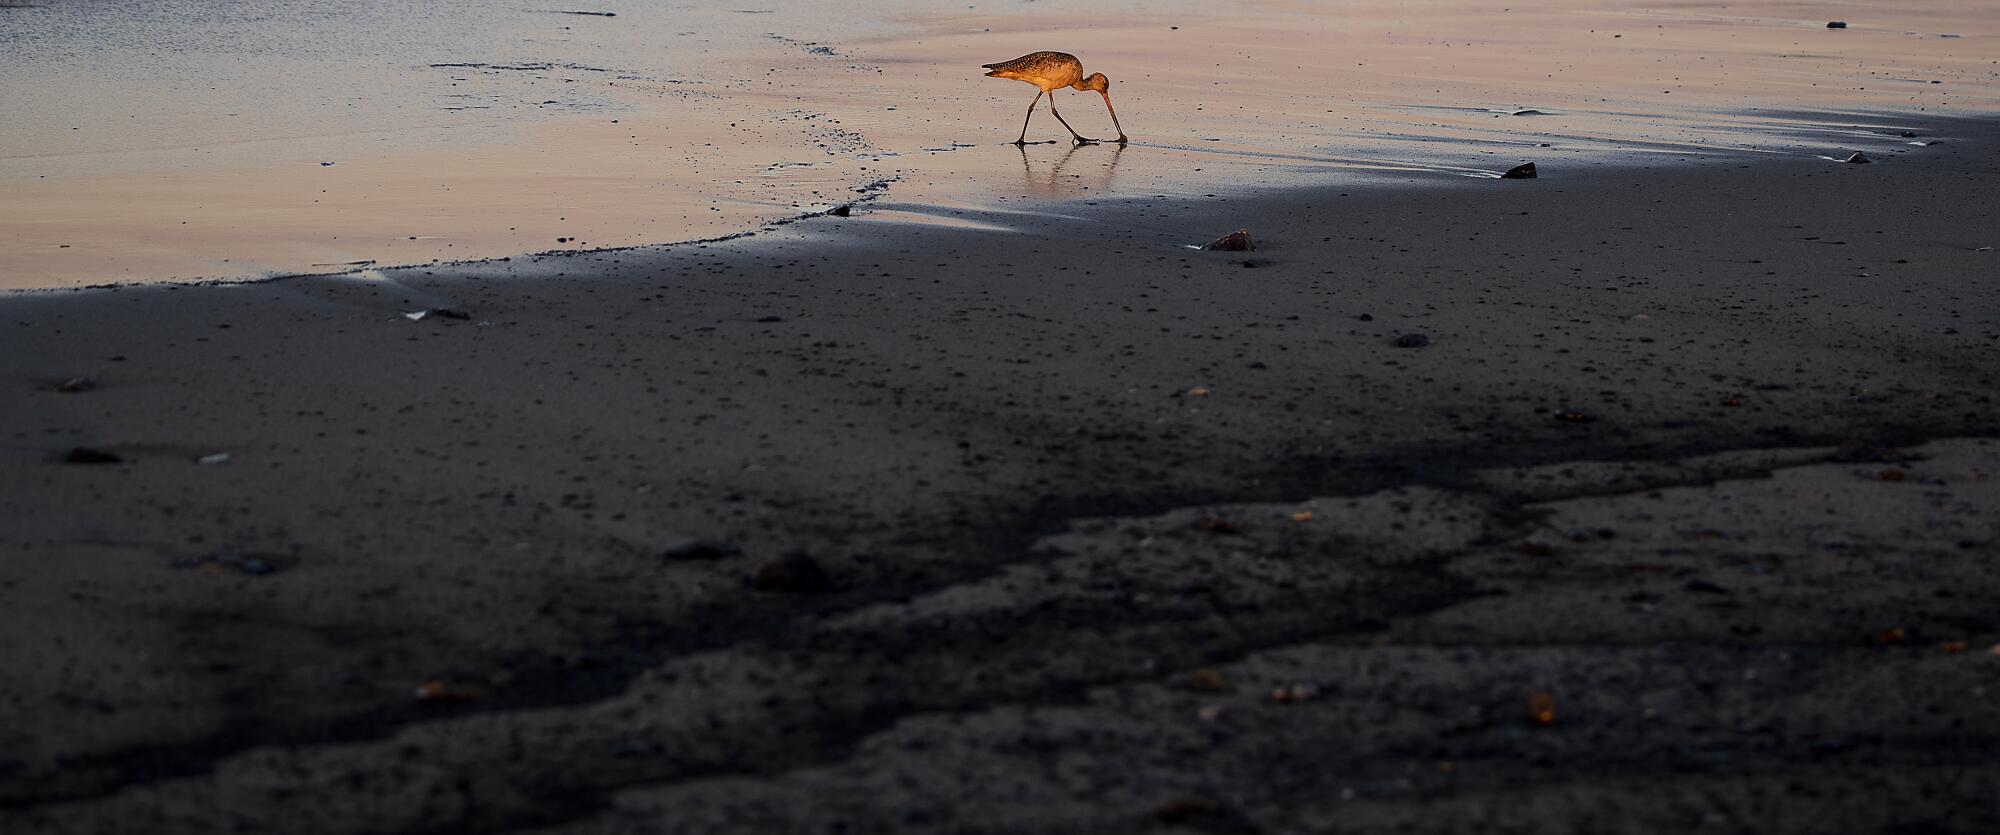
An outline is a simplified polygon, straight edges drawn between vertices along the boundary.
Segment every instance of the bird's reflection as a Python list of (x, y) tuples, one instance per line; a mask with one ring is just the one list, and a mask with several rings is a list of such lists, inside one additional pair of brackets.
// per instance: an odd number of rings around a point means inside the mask
[[(1071, 145), (1052, 157), (1031, 160), (1031, 146), (1019, 146), (1024, 175), (1023, 181), (1027, 196), (1044, 199), (1061, 199), (1108, 192), (1113, 187), (1118, 161), (1128, 146), (1121, 144), (1099, 144)], [(1108, 150), (1108, 159), (1101, 155)]]

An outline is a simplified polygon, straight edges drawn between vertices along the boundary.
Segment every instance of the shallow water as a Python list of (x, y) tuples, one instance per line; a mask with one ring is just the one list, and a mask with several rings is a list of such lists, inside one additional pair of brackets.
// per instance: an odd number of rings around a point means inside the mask
[[(1922, 153), (1901, 131), (1930, 132), (1926, 118), (2000, 107), (2000, 6), (1954, 2), (1417, 2), (1037, 2), (824, 4), (803, 0), (539, 5), (448, 0), (330, 4), (283, 0), (39, 0), (0, 3), (0, 229), (0, 287), (53, 287), (105, 282), (232, 278), (717, 237), (868, 196), (894, 201), (877, 219), (952, 223), (954, 208), (1045, 210), (1051, 200), (1200, 195), (1323, 181), (1394, 182), (1488, 176), (1530, 158), (1551, 178), (1591, 165), (1698, 156)], [(1029, 136), (1058, 144), (1012, 147), (1032, 87), (980, 76), (979, 65), (1039, 49), (1065, 49), (1114, 79), (1112, 96), (1134, 144), (1074, 147), (1044, 108)], [(1058, 91), (1064, 117), (1090, 135), (1114, 133), (1096, 94)]]

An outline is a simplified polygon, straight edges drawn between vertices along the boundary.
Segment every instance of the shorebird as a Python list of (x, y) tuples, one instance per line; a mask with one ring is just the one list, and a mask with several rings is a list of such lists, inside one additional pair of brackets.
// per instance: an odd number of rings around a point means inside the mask
[(1082, 74), (1082, 63), (1074, 56), (1063, 52), (1039, 51), (1002, 63), (982, 65), (988, 71), (985, 76), (1020, 80), (1037, 86), (1039, 91), (1028, 109), (1020, 138), (1014, 144), (1024, 147), (1026, 131), (1035, 107), (1046, 93), (1049, 98), (1051, 111), (1072, 135), (1074, 143), (1083, 144), (1099, 141), (1080, 136), (1060, 115), (1056, 108), (1053, 90), (1063, 87), (1071, 87), (1079, 91), (1097, 91), (1102, 96), (1119, 135), (1115, 142), (1122, 144), (1128, 142), (1109, 100), (1108, 91), (1109, 79), (1101, 73), (1094, 73), (1086, 78)]

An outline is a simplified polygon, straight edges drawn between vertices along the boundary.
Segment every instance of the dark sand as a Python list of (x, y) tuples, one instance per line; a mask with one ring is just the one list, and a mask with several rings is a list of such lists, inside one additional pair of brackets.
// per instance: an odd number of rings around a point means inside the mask
[[(0, 296), (0, 831), (15, 832), (1489, 831), (2000, 832), (2000, 423), (2000, 223), (1992, 129), (1935, 119), (1940, 144), (1863, 166), (1776, 158), (1579, 171), (1545, 165), (1542, 179), (1058, 206), (1068, 216), (965, 214), (1009, 233), (895, 222), (894, 198), (738, 241), (230, 286), (135, 288)], [(831, 588), (756, 589), (759, 568), (794, 550), (818, 560)], [(1264, 243), (1251, 254), (1183, 249), (1241, 225)], [(668, 554), (692, 538), (727, 541), (741, 553)], [(78, 446), (114, 453), (123, 463), (62, 464)], [(424, 306), (462, 308), (469, 320), (403, 318)], [(1552, 698), (1552, 724), (1530, 720), (1535, 694)], [(416, 699), (425, 681), (460, 699)]]

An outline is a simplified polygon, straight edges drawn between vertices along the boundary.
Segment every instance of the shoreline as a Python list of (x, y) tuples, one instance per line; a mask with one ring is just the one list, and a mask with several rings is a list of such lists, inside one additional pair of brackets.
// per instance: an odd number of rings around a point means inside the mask
[[(160, 8), (121, 4), (117, 15), (52, 3), (0, 13), (0, 65), (23, 78), (24, 114), (0, 130), (0, 282), (47, 285), (119, 283), (148, 277), (253, 278), (366, 261), (384, 264), (515, 256), (559, 244), (607, 246), (701, 239), (754, 228), (765, 219), (844, 203), (853, 184), (902, 175), (901, 198), (943, 205), (990, 205), (1004, 196), (1087, 197), (1107, 191), (1188, 197), (1385, 167), (1459, 169), (1519, 153), (1566, 157), (1792, 150), (1791, 133), (1839, 127), (1758, 111), (1773, 101), (1807, 111), (1993, 112), (1996, 104), (1985, 45), (1996, 36), (1990, 16), (1941, 1), (1871, 9), (1850, 31), (1828, 31), (1784, 3), (1733, 4), (1728, 10), (1557, 0), (1447, 9), (1374, 2), (1326, 8), (1292, 0), (1227, 13), (1189, 2), (1150, 7), (1148, 16), (1103, 18), (1076, 0), (945, 10), (901, 0), (838, 16), (797, 0), (774, 0), (764, 17), (702, 3), (594, 18), (511, 10), (489, 15), (463, 0), (424, 7), (331, 7), (290, 0), (256, 0), (274, 25), (214, 31), (201, 4), (178, 0)], [(1012, 136), (1027, 87), (978, 78), (974, 65), (1050, 45), (1080, 50), (1115, 79), (1149, 149), (1115, 165), (1020, 160), (961, 149)], [(1092, 96), (1072, 103), (1087, 133), (1107, 128)], [(1038, 139), (1064, 135), (1047, 117), (1033, 127)], [(1309, 58), (1331, 45), (1341, 60)]]
[[(80, 831), (143, 819), (162, 832), (285, 822), (315, 831), (807, 831), (840, 819), (865, 830), (1335, 829), (1334, 820), (1450, 831), (1478, 825), (1603, 824), (1598, 805), (1623, 802), (1636, 829), (1717, 815), (1770, 831), (1811, 831), (1798, 809), (1967, 833), (1990, 825), (2000, 727), (1977, 687), (1995, 668), (1998, 529), (1994, 284), (1993, 125), (1963, 122), (1941, 147), (1863, 167), (1812, 161), (1543, 170), (1541, 179), (1417, 189), (1349, 187), (1196, 200), (1115, 197), (1046, 217), (1010, 208), (967, 217), (1008, 232), (825, 216), (740, 240), (262, 282), (0, 295), (1, 437), (6, 668), (0, 822), (24, 832)], [(1869, 802), (1869, 793), (1787, 800), (1796, 781), (1934, 794), (1922, 808)], [(1184, 249), (1242, 226), (1261, 242), (1248, 254)], [(795, 550), (817, 561), (825, 580), (770, 569)], [(122, 464), (60, 464), (79, 445), (119, 455)], [(1536, 693), (1555, 694), (1553, 726), (1524, 717)], [(402, 319), (432, 305), (467, 310), (468, 321)], [(412, 698), (429, 681), (464, 700)]]
[[(399, 271), (451, 269), (467, 270), (524, 259), (580, 257), (722, 243), (776, 232), (789, 225), (886, 200), (886, 205), (909, 206), (892, 192), (901, 175), (868, 179), (847, 190), (855, 197), (822, 209), (758, 221), (751, 227), (710, 237), (598, 247), (531, 251), (498, 256), (397, 264), (371, 264), (330, 272), (298, 272), (239, 278), (143, 279), (48, 287), (0, 287), (0, 297), (167, 286), (189, 287), (254, 285), (287, 280), (349, 276)], [(1835, 141), (1817, 142), (1829, 153), (1847, 154), (1859, 150), (1896, 154), (1915, 153), (1950, 140), (1952, 134), (1935, 126), (1961, 126), (1975, 136), (1990, 125), (1987, 118), (1975, 113), (1781, 111), (1804, 123), (1789, 139), (1803, 148), (1825, 137)], [(1438, 158), (1420, 162), (1414, 158), (1398, 169), (1396, 160), (1374, 160), (1336, 176), (1322, 171), (1302, 174), (1309, 182), (1298, 184), (1208, 184), (1221, 196), (1210, 199), (1255, 200), (1268, 195), (1387, 189), (1447, 189), (1464, 185), (1461, 180), (1495, 180), (1512, 162), (1490, 169), (1451, 164)], [(1569, 150), (1586, 156), (1562, 161), (1587, 166), (1592, 173), (1617, 175), (1666, 163), (1692, 167), (1753, 164), (1784, 164), (1810, 161), (1839, 162), (1837, 157), (1796, 150), (1675, 146), (1671, 149), (1646, 152), (1630, 149)], [(1066, 213), (1100, 201), (1077, 196), (1053, 198), (1021, 195), (1030, 205), (1023, 210), (1001, 195), (985, 210), (1011, 216), (1021, 212)], [(1354, 165), (1358, 160), (1310, 154), (1270, 156), (1276, 162)], [(922, 215), (964, 214), (965, 210), (917, 203), (912, 213)], [(1529, 161), (1537, 149), (1521, 145), (1486, 149), (1487, 154), (1510, 150), (1523, 151), (1520, 161)], [(1199, 149), (1134, 142), (1131, 147), (1169, 152)], [(1873, 127), (1857, 124), (1835, 131), (1833, 121), (1841, 118), (1874, 121)], [(1899, 140), (1915, 128), (1922, 128), (1925, 146)], [(1068, 149), (1072, 152), (1089, 149), (1125, 151), (1111, 144)], [(1855, 141), (1837, 145), (1836, 132)], [(990, 148), (980, 145), (960, 147), (959, 151)], [(1054, 141), (1030, 144), (1061, 145)]]

